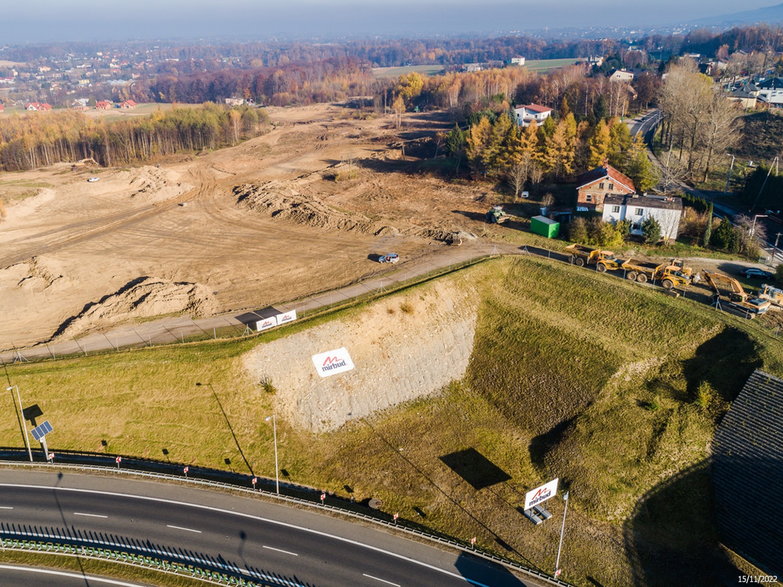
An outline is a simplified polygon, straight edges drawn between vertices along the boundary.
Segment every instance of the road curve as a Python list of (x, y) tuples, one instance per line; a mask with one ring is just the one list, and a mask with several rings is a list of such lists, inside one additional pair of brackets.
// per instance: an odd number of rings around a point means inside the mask
[(16, 565), (0, 564), (0, 575), (3, 585), (24, 585), (24, 587), (50, 587), (55, 584), (59, 587), (83, 587), (87, 586), (96, 587), (145, 587), (142, 584), (92, 575), (57, 569), (49, 569)]
[[(182, 486), (63, 472), (35, 472), (4, 469), (0, 475), (0, 533), (6, 536), (41, 538), (65, 535), (116, 548), (121, 544), (141, 552), (166, 552), (169, 559), (200, 559), (229, 568), (239, 568), (246, 577), (267, 581), (269, 585), (312, 586), (463, 586), (467, 585), (505, 587), (541, 584), (520, 579), (506, 569), (464, 552), (451, 552), (395, 536), (372, 527), (260, 500)], [(5, 573), (18, 572), (0, 568), (0, 584), (7, 581)]]

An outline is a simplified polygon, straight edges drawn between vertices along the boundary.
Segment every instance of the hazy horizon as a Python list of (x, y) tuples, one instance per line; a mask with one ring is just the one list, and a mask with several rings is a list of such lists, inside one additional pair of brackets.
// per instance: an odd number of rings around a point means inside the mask
[(548, 3), (528, 1), (516, 2), (504, 1), (484, 4), (471, 0), (429, 0), (425, 1), (399, 0), (394, 3), (367, 0), (361, 3), (350, 0), (296, 0), (270, 6), (265, 1), (226, 0), (218, 6), (214, 1), (200, 0), (137, 0), (131, 3), (110, 5), (92, 0), (39, 0), (31, 5), (15, 4), (4, 8), (0, 28), (0, 44), (141, 39), (168, 39), (227, 38), (268, 40), (274, 38), (301, 39), (333, 39), (349, 37), (495, 34), (575, 27), (586, 28), (603, 25), (628, 27), (674, 25), (699, 18), (755, 9), (771, 5), (770, 0), (750, 1), (739, 7), (732, 0), (698, 0), (688, 3), (666, 0), (652, 3), (644, 0), (598, 0), (588, 7), (580, 0), (554, 0)]

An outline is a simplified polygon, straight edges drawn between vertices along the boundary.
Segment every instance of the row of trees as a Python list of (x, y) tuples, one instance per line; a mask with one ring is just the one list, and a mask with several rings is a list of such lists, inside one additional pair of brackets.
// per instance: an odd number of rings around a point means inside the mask
[[(590, 245), (610, 248), (623, 246), (630, 233), (631, 227), (631, 221), (621, 221), (614, 223), (606, 222), (597, 217), (587, 218), (578, 215), (568, 225), (569, 239), (574, 242)], [(661, 227), (658, 221), (652, 217), (648, 217), (643, 222), (641, 227), (643, 241), (647, 244), (657, 244), (661, 238)]]
[(728, 101), (717, 85), (708, 77), (697, 72), (695, 63), (688, 58), (671, 67), (662, 88), (659, 103), (663, 118), (661, 141), (668, 152), (662, 158), (667, 167), (683, 179), (694, 181), (705, 181), (714, 165), (716, 157), (723, 154), (739, 139), (741, 109), (736, 103)]
[(568, 110), (568, 104), (565, 100), (561, 106), (561, 115), (557, 121), (550, 116), (540, 127), (534, 121), (527, 127), (519, 127), (506, 111), (496, 116), (491, 111), (479, 113), (472, 124), (465, 131), (456, 126), (446, 137), (446, 148), (453, 156), (466, 159), (474, 175), (504, 179), (513, 187), (516, 196), (528, 181), (539, 183), (545, 174), (556, 180), (571, 179), (578, 174), (608, 162), (630, 176), (639, 191), (648, 191), (659, 179), (646, 154), (646, 147), (639, 136), (632, 138), (626, 124), (615, 118), (600, 121), (592, 127), (586, 119), (578, 123), (574, 114)]
[(181, 152), (215, 148), (235, 144), (244, 139), (258, 134), (266, 118), (263, 112), (251, 107), (229, 108), (213, 104), (206, 104), (200, 107), (174, 109), (166, 113), (158, 112), (149, 117), (112, 122), (90, 118), (81, 113), (72, 111), (54, 112), (43, 115), (37, 113), (7, 118), (0, 128), (0, 169), (8, 171), (31, 169), (60, 162), (71, 162), (90, 157), (102, 165), (118, 165), (147, 160), (153, 157)]

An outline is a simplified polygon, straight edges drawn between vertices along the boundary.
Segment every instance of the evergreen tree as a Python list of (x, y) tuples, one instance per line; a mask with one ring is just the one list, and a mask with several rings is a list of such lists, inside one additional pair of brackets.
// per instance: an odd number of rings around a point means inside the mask
[(712, 234), (712, 224), (713, 218), (714, 206), (713, 202), (710, 202), (707, 211), (707, 219), (704, 232), (703, 239), (704, 247), (709, 246), (711, 240)]
[(661, 227), (659, 222), (654, 217), (650, 216), (643, 221), (641, 227), (645, 244), (656, 244), (661, 238)]

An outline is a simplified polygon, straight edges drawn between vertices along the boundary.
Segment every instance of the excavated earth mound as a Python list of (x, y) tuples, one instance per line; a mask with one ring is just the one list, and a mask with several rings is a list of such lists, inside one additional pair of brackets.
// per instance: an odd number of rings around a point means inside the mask
[(202, 316), (209, 315), (217, 311), (218, 305), (211, 291), (201, 284), (184, 282), (174, 282), (145, 276), (133, 280), (114, 293), (106, 296), (97, 302), (88, 304), (80, 313), (69, 318), (59, 326), (53, 337), (64, 336), (72, 337), (98, 327), (103, 327), (132, 319), (156, 316), (173, 313), (188, 313), (194, 316)]
[(369, 232), (372, 227), (371, 220), (361, 215), (351, 215), (332, 209), (317, 197), (304, 195), (275, 181), (258, 185), (246, 184), (235, 186), (233, 191), (237, 198), (237, 202), (253, 210), (262, 212), (272, 217), (284, 219), (298, 223), (320, 228), (350, 231)]
[[(280, 413), (290, 422), (313, 431), (320, 432), (337, 428), (350, 419), (356, 419), (413, 399), (438, 393), (452, 381), (461, 379), (466, 371), (473, 347), (478, 307), (478, 294), (469, 285), (450, 287), (439, 283), (378, 302), (360, 312), (257, 347), (243, 357), (243, 364), (255, 381), (270, 383), (276, 390), (275, 402)], [(311, 356), (340, 348), (347, 348), (355, 365), (354, 370), (322, 378), (316, 372)]]

